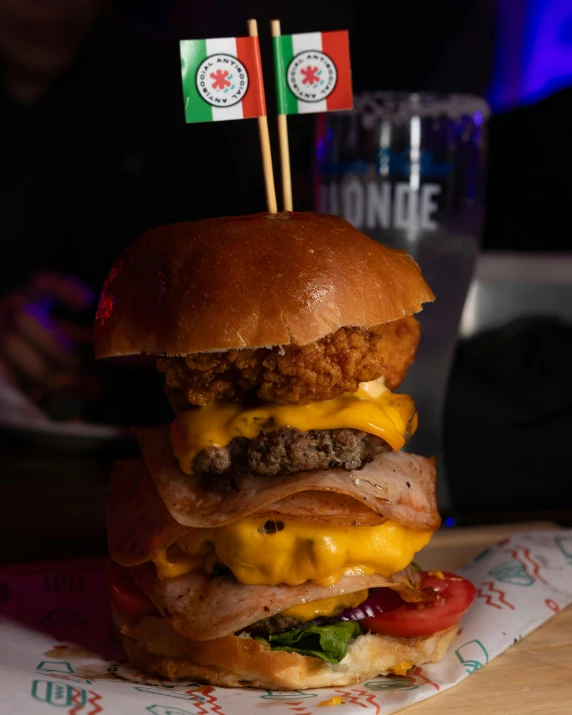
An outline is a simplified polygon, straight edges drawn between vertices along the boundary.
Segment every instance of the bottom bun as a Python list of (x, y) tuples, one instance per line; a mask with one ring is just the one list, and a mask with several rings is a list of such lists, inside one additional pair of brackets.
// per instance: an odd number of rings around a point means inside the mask
[(116, 618), (120, 629), (125, 650), (131, 662), (145, 672), (173, 680), (185, 678), (214, 685), (236, 687), (258, 687), (273, 690), (296, 690), (349, 685), (392, 673), (404, 674), (409, 668), (442, 659), (456, 634), (457, 625), (426, 637), (400, 638), (370, 634), (359, 636), (349, 643), (346, 657), (337, 665), (331, 665), (318, 658), (280, 651), (272, 651), (266, 642), (246, 637), (232, 635), (209, 641), (196, 641), (185, 638), (173, 630), (166, 619), (158, 617), (145, 617), (135, 624)]

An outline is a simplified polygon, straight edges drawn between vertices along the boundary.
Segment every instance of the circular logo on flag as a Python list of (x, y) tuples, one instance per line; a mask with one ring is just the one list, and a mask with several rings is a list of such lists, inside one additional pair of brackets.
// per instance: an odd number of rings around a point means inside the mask
[(245, 66), (238, 58), (227, 54), (218, 53), (209, 56), (198, 66), (196, 73), (196, 86), (201, 98), (212, 106), (221, 107), (230, 107), (240, 102), (246, 94), (249, 84), (248, 73)]
[(308, 102), (316, 102), (326, 99), (335, 88), (337, 80), (337, 68), (332, 58), (320, 51), (312, 51), (299, 52), (290, 62), (287, 72), (287, 81), (290, 89), (297, 99)]

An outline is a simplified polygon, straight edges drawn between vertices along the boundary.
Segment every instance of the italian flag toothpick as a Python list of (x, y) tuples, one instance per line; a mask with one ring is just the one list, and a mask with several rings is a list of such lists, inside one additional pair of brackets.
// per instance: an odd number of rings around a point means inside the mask
[(266, 109), (259, 48), (258, 36), (192, 40), (181, 40), (180, 47), (186, 123), (219, 121), (266, 116)]
[(321, 32), (273, 36), (278, 103), (278, 111), (279, 115), (324, 112), (353, 108), (353, 102), (348, 32), (344, 31)]
[[(264, 176), (267, 208), (269, 213), (277, 213), (277, 207), (258, 35), (258, 27), (255, 18), (247, 22), (249, 37), (181, 40), (182, 80), (186, 123), (192, 123), (257, 118)], [(271, 20), (271, 30), (273, 39), (278, 102), (278, 127), (284, 211), (293, 211), (292, 187), (286, 115), (352, 109), (353, 103), (348, 31), (340, 31), (281, 35), (280, 20)]]
[(261, 64), (257, 20), (251, 19), (247, 21), (248, 37), (189, 40), (181, 40), (180, 46), (185, 114), (187, 123), (219, 121), (257, 117), (264, 178), (267, 209), (269, 213), (277, 214), (277, 206)]

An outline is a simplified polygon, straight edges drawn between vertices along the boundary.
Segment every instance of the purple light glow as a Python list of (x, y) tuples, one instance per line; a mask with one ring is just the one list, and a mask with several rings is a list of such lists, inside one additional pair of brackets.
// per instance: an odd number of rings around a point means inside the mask
[(495, 110), (505, 110), (518, 105), (531, 103), (572, 84), (572, 0), (526, 0), (521, 3), (510, 0), (497, 0), (497, 43), (494, 73), (489, 100)]

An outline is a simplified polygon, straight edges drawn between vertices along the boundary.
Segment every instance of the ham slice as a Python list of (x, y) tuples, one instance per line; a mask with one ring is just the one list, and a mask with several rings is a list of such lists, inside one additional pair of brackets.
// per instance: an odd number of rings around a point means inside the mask
[(431, 600), (434, 596), (433, 592), (419, 589), (420, 578), (414, 568), (410, 567), (388, 578), (376, 575), (345, 575), (334, 585), (322, 586), (310, 581), (298, 586), (285, 586), (247, 585), (239, 583), (233, 576), (211, 577), (201, 572), (192, 572), (179, 577), (157, 580), (154, 565), (145, 564), (131, 569), (137, 584), (149, 596), (163, 616), (168, 618), (173, 628), (185, 637), (203, 641), (222, 637), (238, 631), (260, 620), (268, 618), (296, 605), (370, 588), (387, 587), (399, 591), (404, 600), (411, 601)]
[(175, 521), (162, 501), (142, 459), (133, 459), (113, 463), (107, 507), (107, 532), (110, 555), (115, 561), (124, 566), (133, 566), (151, 560), (169, 545), (188, 532), (189, 528)]
[(378, 526), (386, 522), (386, 518), (377, 514), (365, 504), (345, 495), (334, 492), (312, 492), (308, 491), (293, 494), (264, 508), (253, 513), (252, 516), (293, 521), (313, 521), (330, 524), (358, 526)]
[[(115, 462), (112, 470), (107, 511), (108, 544), (111, 557), (122, 566), (134, 566), (152, 559), (189, 531), (190, 527), (181, 524), (173, 518), (161, 499), (142, 458)], [(341, 494), (326, 492), (301, 492), (274, 503), (252, 515), (270, 519), (281, 519), (361, 526), (374, 526), (383, 524), (386, 520), (360, 502)]]
[(176, 521), (189, 527), (219, 527), (255, 513), (261, 513), (277, 502), (283, 502), (293, 495), (305, 492), (333, 492), (351, 497), (379, 516), (417, 530), (434, 531), (440, 526), (435, 493), (436, 471), (432, 461), (422, 457), (402, 452), (389, 452), (378, 456), (361, 470), (350, 472), (339, 470), (317, 470), (284, 476), (256, 477), (247, 474), (234, 477), (203, 475), (188, 475), (182, 471), (172, 451), (168, 425), (135, 430), (147, 466), (163, 502)]

